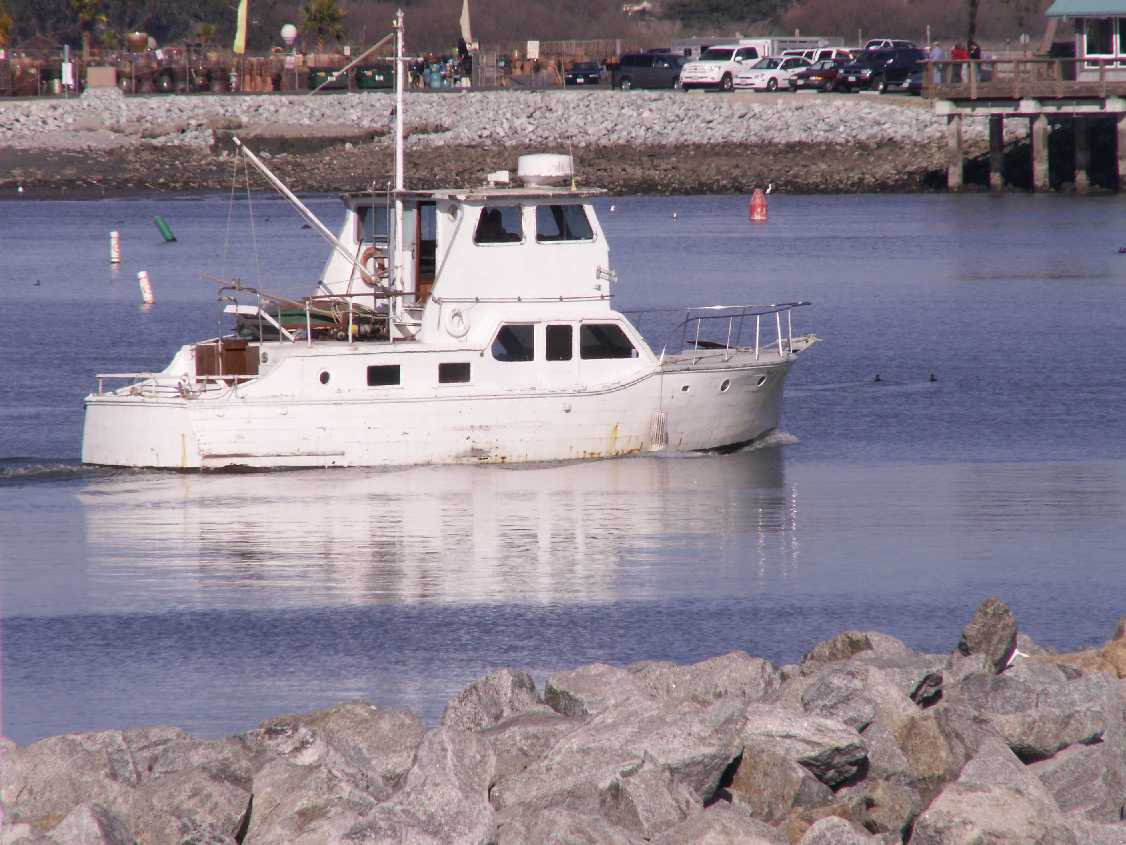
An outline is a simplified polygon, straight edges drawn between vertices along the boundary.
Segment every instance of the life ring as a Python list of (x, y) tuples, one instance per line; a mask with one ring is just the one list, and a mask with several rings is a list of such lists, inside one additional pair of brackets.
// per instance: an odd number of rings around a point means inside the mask
[[(360, 259), (360, 267), (371, 274), (364, 279), (371, 286), (376, 286), (379, 279), (386, 278), (388, 273), (388, 262), (386, 254), (374, 246), (369, 246), (363, 252)], [(369, 262), (372, 262), (370, 271), (368, 271)]]
[(450, 311), (446, 320), (446, 329), (449, 334), (456, 338), (464, 337), (468, 332), (470, 327), (470, 323), (469, 319), (462, 310), (454, 308)]

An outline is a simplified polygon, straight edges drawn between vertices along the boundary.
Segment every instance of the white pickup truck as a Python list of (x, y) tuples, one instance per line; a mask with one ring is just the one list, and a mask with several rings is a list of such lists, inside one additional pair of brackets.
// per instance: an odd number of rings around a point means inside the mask
[(685, 65), (681, 70), (680, 85), (684, 90), (699, 89), (716, 89), (724, 91), (732, 91), (734, 79), (741, 70), (766, 55), (766, 51), (757, 45), (739, 44), (724, 44), (710, 47), (701, 54), (700, 58)]

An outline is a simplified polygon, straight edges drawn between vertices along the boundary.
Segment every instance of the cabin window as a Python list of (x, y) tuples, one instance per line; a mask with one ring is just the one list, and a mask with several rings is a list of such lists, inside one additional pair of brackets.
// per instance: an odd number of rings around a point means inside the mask
[(637, 351), (627, 337), (621, 327), (615, 324), (583, 324), (580, 329), (580, 355), (582, 359), (612, 359), (637, 357)]
[(573, 356), (573, 327), (569, 325), (547, 325), (546, 330), (546, 357), (548, 361), (570, 361)]
[(380, 203), (371, 202), (365, 205), (356, 205), (355, 210), (357, 217), (357, 228), (356, 237), (358, 242), (387, 242), (389, 234), (388, 220), (389, 218), (387, 205)]
[(521, 216), (521, 206), (486, 206), (482, 208), (474, 236), (475, 244), (490, 244), (519, 242), (523, 240)]
[(395, 386), (400, 385), (400, 365), (367, 366), (367, 385), (372, 387), (379, 386)]
[(470, 380), (470, 363), (466, 362), (452, 362), (448, 363), (440, 363), (438, 370), (438, 380), (440, 384), (461, 383), (468, 383)]
[(1109, 18), (1085, 18), (1086, 56), (1106, 56), (1113, 55), (1114, 51), (1113, 37), (1114, 31), (1114, 21)]
[(534, 360), (534, 327), (530, 325), (504, 325), (497, 334), (492, 346), (492, 355), (497, 361), (510, 362), (522, 362)]
[(584, 240), (593, 240), (593, 232), (585, 213), (584, 208), (580, 205), (541, 205), (536, 207), (537, 242), (548, 242)]

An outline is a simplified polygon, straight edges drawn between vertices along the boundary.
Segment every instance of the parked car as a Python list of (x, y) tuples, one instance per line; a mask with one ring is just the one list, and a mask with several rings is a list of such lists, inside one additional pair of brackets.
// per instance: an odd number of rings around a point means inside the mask
[(921, 67), (911, 73), (904, 84), (904, 90), (913, 95), (918, 96), (922, 95), (924, 84), (924, 75)]
[(896, 48), (894, 49), (874, 49), (866, 50), (853, 61), (843, 67), (838, 76), (836, 87), (841, 90), (855, 91), (862, 89), (869, 89), (883, 93), (891, 87), (899, 87), (926, 57), (926, 53), (918, 48)]
[(602, 68), (595, 62), (576, 62), (564, 73), (564, 85), (569, 86), (596, 86), (602, 81)]
[(906, 49), (918, 47), (915, 43), (909, 40), (885, 38), (876, 38), (867, 40), (863, 48), (864, 50), (887, 49)]
[(813, 89), (825, 92), (830, 92), (836, 89), (838, 75), (841, 69), (847, 62), (843, 60), (826, 59), (815, 63), (808, 67), (795, 72), (790, 76), (789, 83), (791, 90)]
[(612, 69), (611, 82), (613, 87), (626, 91), (636, 88), (680, 88), (683, 62), (683, 57), (668, 53), (639, 53), (623, 55), (618, 65)]
[(686, 90), (695, 89), (707, 89), (729, 91), (734, 87), (734, 80), (737, 74), (742, 71), (748, 62), (752, 62), (760, 58), (759, 49), (754, 46), (742, 46), (735, 44), (711, 46), (701, 54), (700, 58), (685, 65), (681, 75), (681, 87)]
[(797, 56), (787, 57), (768, 57), (760, 60), (750, 67), (739, 72), (734, 81), (734, 87), (738, 89), (749, 88), (755, 90), (775, 91), (781, 88), (788, 88), (790, 79), (794, 73), (810, 66), (810, 62), (805, 58)]

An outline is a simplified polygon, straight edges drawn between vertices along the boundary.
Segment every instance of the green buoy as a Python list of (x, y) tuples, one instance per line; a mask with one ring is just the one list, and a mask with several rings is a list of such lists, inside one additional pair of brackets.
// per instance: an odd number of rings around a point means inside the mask
[(154, 223), (160, 232), (165, 242), (175, 242), (176, 238), (167, 222), (162, 215), (157, 215), (154, 219)]

